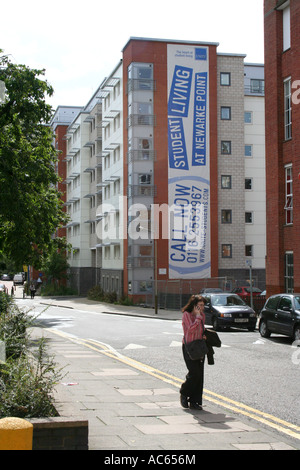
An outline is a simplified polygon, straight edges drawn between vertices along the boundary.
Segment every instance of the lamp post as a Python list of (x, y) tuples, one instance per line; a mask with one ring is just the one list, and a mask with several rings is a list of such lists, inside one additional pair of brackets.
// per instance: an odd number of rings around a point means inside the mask
[(155, 238), (154, 241), (154, 289), (155, 287), (154, 291), (155, 299), (154, 297), (155, 309), (155, 314), (158, 314), (158, 292), (157, 265), (157, 238)]

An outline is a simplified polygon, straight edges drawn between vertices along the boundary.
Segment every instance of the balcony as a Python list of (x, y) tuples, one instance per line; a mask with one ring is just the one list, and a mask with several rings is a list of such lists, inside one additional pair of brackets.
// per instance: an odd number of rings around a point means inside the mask
[(151, 185), (143, 184), (145, 185), (140, 184), (142, 185), (132, 185), (128, 186), (127, 192), (129, 197), (141, 196), (152, 197), (156, 196), (157, 189), (155, 185)]
[(145, 257), (139, 256), (141, 257), (128, 257), (127, 260), (127, 267), (130, 268), (153, 268), (154, 266), (154, 258), (152, 257)]
[(157, 152), (154, 150), (143, 149), (141, 150), (130, 150), (127, 154), (127, 162), (144, 161), (155, 161)]
[(156, 82), (155, 80), (147, 79), (129, 79), (127, 85), (127, 93), (133, 92), (136, 91), (156, 91)]
[(156, 126), (156, 117), (155, 115), (147, 114), (130, 114), (127, 119), (127, 128), (134, 126), (152, 126), (150, 127)]
[(260, 84), (259, 86), (249, 85), (245, 85), (244, 88), (244, 94), (248, 96), (263, 96), (265, 95), (265, 91), (264, 84)]

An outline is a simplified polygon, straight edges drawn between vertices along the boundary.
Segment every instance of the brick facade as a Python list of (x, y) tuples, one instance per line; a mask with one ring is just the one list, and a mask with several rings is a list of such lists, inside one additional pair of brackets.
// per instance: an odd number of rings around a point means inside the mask
[[(296, 1), (286, 2), (274, 0), (265, 0), (264, 4), (265, 26), (265, 77), (266, 95), (265, 99), (266, 137), (266, 184), (267, 206), (267, 247), (266, 270), (266, 286), (268, 295), (287, 291), (287, 286), (285, 282), (285, 254), (289, 252), (293, 253), (294, 271), (293, 288), (295, 292), (300, 291), (300, 239), (300, 214), (298, 210), (299, 192), (300, 150), (299, 134), (300, 118), (300, 105), (292, 101), (292, 137), (287, 139), (284, 130), (284, 81), (290, 77), (292, 86), (296, 80), (300, 79), (299, 49), (300, 43), (300, 31), (299, 27), (300, 9), (300, 3)], [(291, 165), (293, 182), (293, 223), (286, 224), (285, 165)], [(283, 10), (290, 2), (290, 24), (291, 40), (290, 47), (284, 50), (283, 45)]]

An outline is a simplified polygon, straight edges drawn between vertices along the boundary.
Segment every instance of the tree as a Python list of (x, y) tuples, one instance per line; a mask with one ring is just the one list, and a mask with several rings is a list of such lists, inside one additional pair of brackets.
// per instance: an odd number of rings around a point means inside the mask
[(58, 251), (53, 251), (55, 252), (51, 253), (43, 263), (41, 267), (49, 283), (53, 283), (58, 285), (60, 281), (69, 278), (67, 273), (69, 268), (70, 267), (65, 254)]
[[(49, 123), (53, 113), (51, 106), (46, 103), (46, 95), (51, 96), (54, 90), (43, 78), (44, 70), (31, 69), (24, 65), (17, 65), (12, 63), (7, 55), (3, 55), (0, 49), (0, 79), (2, 94), (0, 101), (0, 252), (4, 253), (18, 265), (29, 264), (38, 267), (42, 256), (56, 249), (57, 244), (61, 248), (64, 244), (59, 240), (52, 237), (58, 227), (66, 223), (66, 216), (64, 212), (60, 195), (56, 187), (58, 179), (55, 169), (57, 153), (53, 145), (53, 134)], [(3, 98), (3, 89), (5, 94)]]

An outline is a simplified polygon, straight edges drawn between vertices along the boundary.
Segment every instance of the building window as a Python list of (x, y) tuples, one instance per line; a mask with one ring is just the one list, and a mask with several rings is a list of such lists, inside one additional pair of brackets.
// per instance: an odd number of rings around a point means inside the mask
[(146, 91), (155, 89), (155, 83), (153, 80), (153, 71), (152, 64), (140, 63), (131, 63), (128, 69), (128, 92), (136, 91), (141, 90), (146, 90)]
[(245, 248), (245, 256), (248, 257), (253, 257), (253, 245), (246, 245)]
[(252, 145), (245, 145), (244, 149), (245, 149), (244, 151), (245, 157), (252, 157)]
[(224, 224), (231, 224), (232, 222), (232, 210), (222, 210), (221, 213), (221, 223)]
[(232, 185), (231, 187), (231, 175), (221, 175), (221, 188), (224, 189), (231, 189)]
[(151, 292), (152, 290), (152, 281), (140, 281), (138, 286), (139, 292), (143, 292), (141, 293), (147, 292)]
[(293, 256), (293, 252), (286, 252), (285, 255), (285, 292), (288, 293), (293, 293), (294, 291), (294, 267)]
[(221, 107), (221, 120), (231, 120), (231, 107)]
[(221, 72), (220, 75), (220, 85), (223, 86), (230, 86), (231, 84), (231, 77), (230, 72)]
[(151, 183), (151, 174), (139, 174), (139, 184), (146, 184), (150, 185)]
[(247, 124), (251, 124), (252, 122), (252, 112), (246, 111), (244, 113), (244, 122)]
[(251, 79), (250, 81), (250, 85), (251, 93), (256, 94), (263, 94), (264, 92), (264, 80), (258, 79)]
[(231, 141), (221, 141), (221, 154), (226, 155), (230, 155), (231, 153)]
[(290, 5), (288, 5), (283, 11), (283, 51), (285, 51), (291, 47), (291, 37), (290, 18)]
[(291, 78), (290, 78), (284, 81), (284, 114), (285, 136), (285, 140), (291, 139), (292, 135), (292, 115), (291, 94)]
[(153, 147), (151, 138), (140, 138), (138, 143), (139, 153), (141, 155), (141, 159), (145, 160), (149, 160), (150, 158), (150, 153)]
[(293, 186), (292, 169), (292, 165), (285, 167), (285, 208), (284, 206), (285, 212), (285, 220), (287, 225), (289, 225), (293, 223)]
[(248, 224), (252, 224), (253, 222), (253, 212), (245, 212), (245, 223)]
[(232, 245), (230, 244), (222, 244), (222, 258), (232, 258)]
[(245, 178), (245, 190), (252, 190), (252, 178)]

